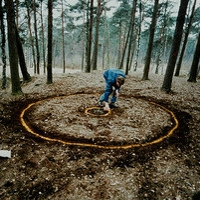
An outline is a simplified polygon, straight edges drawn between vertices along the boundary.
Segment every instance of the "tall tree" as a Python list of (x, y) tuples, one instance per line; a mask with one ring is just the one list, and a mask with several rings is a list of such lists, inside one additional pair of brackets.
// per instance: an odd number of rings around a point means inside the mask
[(185, 35), (183, 42), (183, 44), (180, 55), (178, 61), (175, 73), (175, 76), (179, 76), (182, 63), (183, 58), (187, 43), (190, 30), (192, 23), (192, 22), (194, 15), (195, 8), (196, 4), (196, 0), (194, 0), (194, 1), (191, 13), (189, 20), (189, 22), (186, 28)]
[(183, 27), (184, 25), (186, 12), (189, 0), (181, 0), (177, 18), (176, 23), (175, 31), (174, 34), (173, 41), (172, 45), (168, 62), (165, 74), (163, 83), (161, 89), (162, 90), (168, 93), (171, 91), (171, 87), (172, 79), (176, 62), (179, 51), (181, 41), (183, 32)]
[(105, 67), (105, 59), (106, 47), (106, 43), (108, 32), (108, 24), (107, 19), (106, 15), (107, 17), (106, 6), (106, 2), (104, 1), (103, 7), (104, 17), (104, 21), (103, 28), (104, 26), (103, 32), (104, 38), (103, 36), (102, 45), (102, 69), (106, 68)]
[(4, 11), (2, 5), (2, 0), (0, 0), (0, 21), (1, 37), (1, 42), (2, 58), (3, 65), (2, 78), (2, 89), (6, 89), (7, 80), (6, 75), (6, 53), (5, 46), (6, 42), (5, 31), (4, 16)]
[(164, 11), (160, 10), (160, 14), (161, 13), (163, 14), (159, 17), (161, 20), (161, 27), (157, 29), (160, 29), (159, 33), (159, 37), (157, 41), (153, 44), (156, 46), (157, 46), (156, 64), (156, 68), (155, 73), (158, 74), (159, 70), (159, 66), (162, 59), (160, 58), (163, 56), (165, 47), (166, 39), (166, 34), (167, 32), (166, 27), (169, 27), (169, 22), (168, 24), (169, 18), (168, 10), (169, 8), (169, 0), (167, 0), (165, 3), (161, 4), (161, 9), (165, 10)]
[(25, 82), (29, 82), (31, 79), (31, 77), (27, 70), (25, 59), (23, 48), (22, 46), (20, 37), (18, 32), (17, 25), (16, 27), (16, 34), (17, 50), (18, 50), (19, 62), (23, 78), (24, 83)]
[(195, 51), (192, 64), (191, 66), (190, 73), (189, 77), (188, 82), (196, 82), (197, 73), (198, 69), (198, 66), (200, 58), (200, 30), (199, 33), (198, 37)]
[[(81, 70), (85, 70), (84, 69), (85, 64), (87, 64), (87, 56), (86, 52), (87, 48), (86, 44), (87, 44), (89, 24), (89, 1), (87, 0), (80, 0), (82, 1), (78, 1), (75, 5), (71, 6), (69, 6), (69, 11), (75, 11), (77, 17), (75, 19), (79, 20), (82, 19), (81, 32), (81, 48)], [(79, 12), (80, 14), (80, 15), (78, 14)]]
[(37, 20), (36, 9), (37, 5), (36, 7), (36, 0), (34, 0), (33, 4), (34, 18), (34, 25), (35, 39), (36, 53), (37, 57), (36, 61), (37, 59), (36, 66), (36, 70), (37, 74), (40, 74), (40, 53), (39, 49), (38, 36)]
[(61, 2), (61, 13), (62, 27), (62, 49), (63, 57), (62, 55), (63, 63), (63, 73), (65, 73), (65, 67), (66, 69), (65, 62), (65, 35), (64, 37), (65, 31), (64, 16), (64, 5), (63, 0)]
[(15, 11), (16, 15), (15, 13), (16, 19), (15, 22), (16, 20), (16, 25), (18, 29), (19, 17), (19, 0), (15, 0), (15, 6), (16, 4), (15, 9)]
[(53, 0), (48, 0), (48, 50), (47, 55), (48, 53), (47, 58), (47, 84), (49, 84), (53, 83), (52, 70), (52, 43), (53, 27)]
[[(88, 8), (89, 12), (87, 15), (87, 34), (86, 51), (86, 67), (85, 72), (89, 73), (91, 70), (91, 57), (92, 41), (92, 36), (93, 28), (92, 30), (93, 24), (93, 14), (94, 4), (94, 0), (91, 0), (90, 3), (89, 10)], [(87, 4), (89, 5), (89, 3)]]
[(133, 34), (134, 36), (133, 31), (134, 33), (135, 16), (136, 12), (137, 0), (133, 0), (132, 11), (131, 15), (130, 28), (130, 34), (129, 43), (127, 57), (127, 61), (125, 70), (125, 74), (128, 75), (129, 66), (131, 61), (130, 59), (131, 57), (131, 52), (133, 44)]
[(97, 0), (97, 10), (96, 23), (96, 27), (95, 31), (96, 29), (95, 36), (94, 50), (93, 55), (93, 70), (96, 70), (97, 69), (98, 53), (99, 36), (99, 27), (100, 23), (101, 11), (101, 0)]
[(43, 59), (43, 66), (44, 64), (43, 68), (43, 72), (45, 75), (46, 71), (46, 63), (45, 48), (45, 41), (44, 30), (43, 15), (43, 0), (40, 0), (40, 11), (41, 25), (42, 44)]
[[(131, 28), (132, 16), (134, 15), (131, 15), (134, 7), (132, 7), (131, 14), (130, 13), (130, 9), (131, 9), (127, 1), (123, 1), (123, 2), (120, 7), (121, 7), (120, 11), (119, 12), (120, 19), (119, 24), (120, 31), (118, 32), (121, 34), (117, 35), (119, 36), (119, 52), (118, 56), (120, 57), (119, 64), (119, 69), (123, 69), (124, 61), (128, 45), (128, 43), (130, 36), (131, 32)], [(122, 21), (124, 21), (125, 19), (125, 26), (124, 31), (122, 31)], [(123, 39), (124, 37), (123, 43), (122, 45), (120, 41), (122, 37)], [(122, 32), (123, 32), (125, 33), (123, 35)], [(121, 45), (122, 47), (122, 52), (121, 49)], [(121, 53), (121, 57), (120, 55)]]
[(144, 19), (143, 9), (143, 5), (141, 1), (142, 0), (139, 0), (139, 20), (138, 25), (136, 30), (137, 36), (136, 52), (135, 59), (134, 67), (134, 71), (138, 70), (137, 69), (138, 64), (138, 60), (140, 48), (141, 37), (141, 33), (142, 23)]
[(7, 16), (8, 37), (9, 56), (10, 66), (11, 77), (12, 87), (12, 94), (17, 95), (22, 93), (20, 82), (19, 72), (18, 67), (18, 53), (17, 48), (16, 33), (15, 14), (14, 5), (13, 0), (5, 0), (5, 4)]
[(148, 46), (145, 59), (145, 66), (144, 68), (142, 80), (148, 80), (148, 76), (150, 67), (151, 58), (153, 43), (155, 31), (157, 19), (157, 15), (159, 4), (159, 0), (154, 0), (154, 9), (151, 23), (150, 28), (150, 32)]
[(32, 49), (33, 62), (34, 68), (34, 73), (36, 74), (37, 71), (36, 70), (37, 67), (35, 57), (35, 47), (34, 42), (31, 25), (31, 10), (30, 12), (31, 2), (29, 0), (25, 0), (25, 3), (27, 11), (27, 15), (28, 25), (29, 33), (30, 41)]
[(86, 9), (87, 5), (86, 0), (84, 0), (83, 3), (83, 8), (82, 23), (83, 21), (82, 30), (82, 51), (81, 55), (82, 53), (81, 60), (81, 69), (83, 72), (84, 66), (85, 56), (85, 52), (86, 36), (86, 27), (87, 29), (86, 22)]

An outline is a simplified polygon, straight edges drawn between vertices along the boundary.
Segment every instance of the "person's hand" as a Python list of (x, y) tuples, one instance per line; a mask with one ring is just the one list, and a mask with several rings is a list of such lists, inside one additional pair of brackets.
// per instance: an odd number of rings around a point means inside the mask
[(112, 87), (112, 91), (115, 91), (116, 89), (113, 85)]
[(103, 108), (105, 111), (109, 111), (110, 109), (108, 102), (105, 102), (105, 107)]
[(119, 97), (119, 91), (117, 89), (115, 92), (116, 97)]

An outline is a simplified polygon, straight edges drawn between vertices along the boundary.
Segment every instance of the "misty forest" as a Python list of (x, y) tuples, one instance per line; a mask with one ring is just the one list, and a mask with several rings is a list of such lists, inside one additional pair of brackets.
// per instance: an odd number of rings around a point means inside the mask
[[(182, 71), (186, 74), (190, 74), (189, 81), (196, 81), (196, 77), (199, 71), (198, 63), (199, 57), (199, 52), (195, 57), (195, 52), (198, 48), (199, 32), (199, 21), (200, 9), (198, 1), (183, 1), (182, 5), (177, 5), (177, 1), (143, 1), (139, 0), (131, 1), (117, 1), (110, 4), (113, 1), (78, 1), (70, 5), (66, 0), (56, 1), (21, 1), (18, 0), (14, 1), (1, 1), (1, 55), (2, 75), (3, 79), (2, 84), (2, 88), (6, 88), (6, 76), (7, 66), (10, 65), (11, 77), (13, 84), (13, 94), (21, 90), (18, 69), (18, 61), (20, 65), (24, 80), (28, 81), (30, 78), (29, 72), (31, 67), (34, 74), (40, 74), (47, 73), (47, 82), (52, 82), (52, 68), (58, 68), (62, 69), (63, 73), (67, 73), (67, 68), (74, 68), (86, 72), (90, 72), (97, 69), (106, 69), (111, 67), (125, 70), (127, 75), (130, 71), (137, 71), (138, 67), (143, 69), (143, 80), (148, 80), (149, 70), (151, 73), (162, 74), (167, 73), (167, 79), (172, 79), (171, 76), (179, 76)], [(170, 91), (170, 80), (165, 80), (162, 87), (166, 91)]]

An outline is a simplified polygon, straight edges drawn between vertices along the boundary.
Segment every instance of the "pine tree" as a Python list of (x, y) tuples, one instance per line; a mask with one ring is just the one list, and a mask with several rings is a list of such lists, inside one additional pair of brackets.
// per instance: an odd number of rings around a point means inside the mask
[(181, 40), (183, 32), (183, 27), (185, 20), (185, 18), (187, 7), (189, 0), (181, 0), (179, 9), (178, 16), (176, 21), (176, 25), (174, 34), (173, 41), (171, 49), (170, 54), (166, 71), (164, 78), (163, 84), (161, 88), (161, 90), (162, 90), (168, 93), (171, 91), (171, 86), (173, 74), (177, 58), (179, 51)]

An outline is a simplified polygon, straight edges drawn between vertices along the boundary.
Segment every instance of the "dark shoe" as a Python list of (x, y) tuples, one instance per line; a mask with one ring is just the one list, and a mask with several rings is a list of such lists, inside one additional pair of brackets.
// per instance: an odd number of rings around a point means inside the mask
[(118, 108), (118, 106), (114, 103), (110, 103), (110, 105), (109, 105), (111, 109), (114, 108)]
[(103, 101), (99, 101), (98, 104), (99, 107), (104, 107)]

